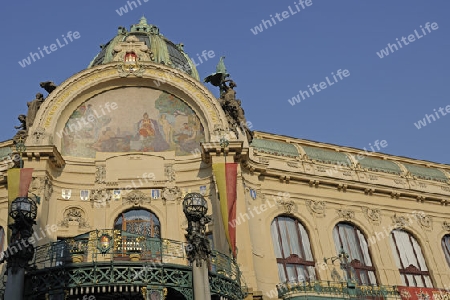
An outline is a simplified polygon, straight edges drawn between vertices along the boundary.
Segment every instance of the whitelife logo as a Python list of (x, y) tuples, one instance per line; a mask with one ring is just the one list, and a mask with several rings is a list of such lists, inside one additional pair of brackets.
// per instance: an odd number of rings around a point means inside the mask
[(59, 38), (56, 39), (56, 43), (50, 44), (50, 46), (45, 45), (42, 49), (38, 46), (38, 52), (30, 52), (30, 55), (26, 58), (21, 61), (18, 62), (21, 67), (24, 68), (37, 60), (39, 60), (45, 56), (44, 52), (48, 55), (69, 44), (69, 41), (72, 42), (75, 40), (79, 39), (81, 36), (79, 32), (77, 31), (71, 32), (73, 31), (69, 31), (65, 37), (64, 33), (62, 36), (64, 43), (61, 42)]
[[(398, 51), (399, 49), (398, 47), (402, 48), (402, 41), (404, 46), (406, 46), (413, 42), (417, 39), (421, 39), (423, 37), (427, 35), (427, 33), (424, 28), (420, 25), (421, 30), (423, 34), (424, 35), (420, 35), (420, 33), (416, 30), (414, 30), (414, 34), (410, 34), (407, 38), (403, 36), (400, 40), (397, 37), (396, 39), (398, 46), (395, 43), (393, 44), (388, 43), (386, 48), (381, 50), (375, 53), (382, 59), (390, 54), (389, 50), (390, 50), (392, 54), (394, 51)], [(432, 30), (436, 30), (439, 28), (437, 23), (435, 22), (432, 23), (428, 22), (425, 25), (426, 30), (427, 28), (428, 33), (431, 33), (431, 28)]]

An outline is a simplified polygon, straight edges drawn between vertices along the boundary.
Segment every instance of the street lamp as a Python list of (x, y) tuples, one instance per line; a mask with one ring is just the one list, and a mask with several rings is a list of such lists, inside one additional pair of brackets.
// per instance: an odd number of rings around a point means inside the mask
[(206, 215), (208, 208), (207, 202), (200, 193), (189, 193), (184, 197), (183, 204), (183, 211), (188, 221), (187, 236), (188, 246), (186, 247), (187, 257), (192, 265), (193, 271), (194, 300), (211, 300), (207, 263), (206, 263), (211, 253), (211, 248), (209, 240), (205, 237), (206, 225), (212, 220), (211, 217)]
[(328, 260), (331, 260), (331, 262), (333, 265), (335, 261), (338, 260), (340, 261), (340, 265), (341, 269), (346, 271), (347, 280), (347, 284), (350, 285), (351, 285), (352, 279), (350, 267), (348, 260), (349, 258), (349, 254), (345, 252), (345, 251), (342, 246), (338, 254), (339, 255), (329, 258), (324, 258), (324, 262), (327, 263)]
[(10, 242), (7, 249), (3, 254), (2, 260), (7, 260), (7, 274), (8, 274), (5, 292), (5, 299), (12, 300), (19, 300), (23, 299), (24, 281), (25, 269), (28, 265), (29, 261), (33, 258), (34, 252), (34, 246), (27, 241), (32, 237), (33, 231), (32, 225), (36, 224), (37, 206), (33, 200), (27, 197), (17, 197), (11, 204), (11, 210), (9, 214), (14, 221), (13, 223), (8, 225), (11, 230)]
[(19, 155), (19, 168), (23, 168), (23, 164), (22, 153), (26, 151), (26, 147), (25, 144), (24, 139), (22, 136), (18, 136), (20, 137), (15, 141), (15, 146), (17, 151)]

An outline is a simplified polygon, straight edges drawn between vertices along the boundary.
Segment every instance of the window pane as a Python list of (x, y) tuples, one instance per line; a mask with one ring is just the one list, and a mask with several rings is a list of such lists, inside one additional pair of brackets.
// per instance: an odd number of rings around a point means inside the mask
[[(296, 220), (288, 217), (276, 217), (271, 225), (271, 234), (274, 247), (274, 252), (277, 259), (280, 282), (290, 281), (315, 280), (315, 271), (309, 272), (307, 268), (311, 265), (314, 265), (314, 259), (311, 250), (308, 234), (302, 224)], [(291, 257), (291, 253), (297, 255), (298, 257)]]
[[(401, 230), (393, 230), (390, 237), (393, 254), (396, 259), (397, 265), (401, 274), (406, 277), (406, 282), (403, 283), (407, 286), (415, 287), (432, 287), (432, 283), (430, 279), (424, 256), (420, 246), (417, 240), (412, 235), (405, 231)], [(407, 271), (407, 268), (411, 265), (415, 267), (422, 273), (415, 271)]]
[(335, 244), (336, 252), (339, 253), (342, 247), (349, 256), (349, 263), (355, 260), (359, 261), (363, 267), (370, 267), (371, 275), (368, 274), (368, 270), (358, 268), (357, 265), (352, 272), (354, 274), (359, 274), (359, 276), (352, 275), (355, 279), (359, 280), (361, 284), (377, 284), (376, 278), (373, 271), (375, 270), (373, 266), (369, 251), (367, 240), (360, 230), (351, 224), (338, 223), (333, 230), (333, 237)]
[(450, 268), (450, 235), (446, 235), (442, 240), (442, 246), (447, 262)]

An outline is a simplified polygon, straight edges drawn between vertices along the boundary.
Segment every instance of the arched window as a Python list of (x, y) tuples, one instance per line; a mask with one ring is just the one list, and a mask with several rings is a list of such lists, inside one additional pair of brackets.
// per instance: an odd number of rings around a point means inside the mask
[(337, 255), (342, 249), (349, 255), (348, 261), (350, 265), (349, 271), (352, 275), (352, 279), (356, 280), (359, 284), (366, 285), (376, 285), (377, 283), (374, 266), (373, 266), (366, 239), (360, 230), (354, 225), (346, 223), (338, 223), (333, 230), (333, 236)]
[(156, 215), (151, 212), (146, 210), (141, 209), (139, 210), (132, 210), (122, 213), (117, 219), (114, 225), (114, 229), (121, 230), (126, 232), (148, 237), (160, 237), (160, 233), (161, 229), (159, 220)]
[(450, 235), (448, 234), (449, 235), (445, 235), (442, 240), (442, 245), (443, 249), (447, 262), (450, 268)]
[(391, 231), (390, 240), (394, 257), (402, 279), (403, 285), (413, 287), (433, 287), (428, 269), (420, 246), (417, 241), (412, 235), (405, 231), (399, 229)]
[(292, 281), (312, 281), (316, 279), (314, 258), (312, 254), (308, 235), (303, 225), (297, 220), (289, 217), (281, 216), (275, 218), (271, 225), (271, 233), (275, 254), (277, 261), (279, 277), (281, 282)]

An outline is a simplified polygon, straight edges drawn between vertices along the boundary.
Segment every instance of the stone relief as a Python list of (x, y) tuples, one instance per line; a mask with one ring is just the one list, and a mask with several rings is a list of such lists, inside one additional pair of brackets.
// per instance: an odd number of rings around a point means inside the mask
[(414, 217), (416, 217), (419, 224), (422, 228), (423, 229), (428, 230), (432, 230), (433, 226), (433, 221), (431, 216), (427, 215), (422, 212), (418, 213), (416, 213), (415, 212)]
[(177, 187), (166, 187), (165, 189), (164, 187), (162, 194), (162, 198), (165, 202), (164, 203), (167, 201), (174, 201), (181, 197), (181, 192), (179, 188)]
[(296, 211), (297, 209), (295, 208), (297, 208), (294, 202), (295, 201), (289, 200), (278, 200), (277, 202), (278, 206), (282, 207), (285, 213), (290, 214)]
[(45, 134), (45, 129), (41, 127), (39, 127), (33, 132), (32, 136), (32, 140), (34, 144), (41, 144), (44, 136)]
[(124, 204), (131, 204), (136, 206), (141, 204), (148, 203), (148, 204), (151, 203), (151, 198), (141, 191), (137, 190), (134, 190), (122, 197), (123, 203)]
[(374, 224), (380, 224), (381, 222), (381, 213), (380, 209), (373, 209), (366, 207), (362, 207), (362, 212), (363, 210), (364, 215), (369, 221), (370, 222)]
[(410, 223), (410, 218), (408, 218), (405, 216), (397, 216), (397, 214), (393, 214), (395, 215), (392, 218), (393, 224), (395, 228), (404, 228), (408, 226), (408, 223)]
[(95, 183), (102, 184), (106, 183), (105, 182), (106, 176), (106, 166), (96, 166), (95, 181)]
[(450, 231), (450, 222), (444, 221), (442, 225), (443, 229), (447, 231)]
[(176, 173), (174, 169), (172, 164), (168, 165), (165, 165), (165, 170), (164, 172), (166, 177), (169, 182), (175, 182), (176, 178)]
[(340, 217), (346, 220), (350, 220), (354, 218), (355, 216), (355, 212), (351, 210), (343, 209), (338, 209), (336, 211), (339, 217)]
[(311, 214), (316, 216), (319, 217), (325, 217), (326, 209), (326, 203), (323, 201), (306, 200), (306, 205)]
[(91, 195), (90, 200), (94, 208), (97, 208), (109, 206), (109, 204), (112, 198), (111, 191), (103, 189), (94, 189), (96, 190), (91, 190)]
[(67, 209), (66, 210), (63, 215), (63, 219), (59, 224), (59, 226), (67, 227), (67, 228), (71, 225), (78, 225), (79, 228), (88, 228), (90, 227), (88, 223), (85, 218), (85, 213), (82, 209), (75, 207), (71, 207)]

